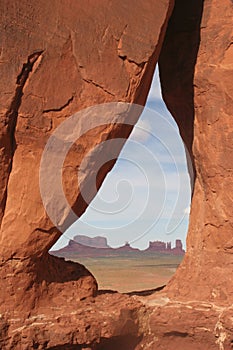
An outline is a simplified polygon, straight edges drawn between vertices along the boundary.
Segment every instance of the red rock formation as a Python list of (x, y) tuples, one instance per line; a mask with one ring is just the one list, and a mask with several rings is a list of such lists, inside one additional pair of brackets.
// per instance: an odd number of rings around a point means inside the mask
[[(77, 1), (10, 1), (2, 0), (0, 6), (1, 22), (1, 53), (0, 111), (1, 115), (0, 136), (1, 147), (0, 158), (1, 165), (0, 198), (0, 252), (1, 260), (0, 291), (0, 311), (3, 316), (1, 329), (2, 339), (1, 347), (41, 348), (71, 344), (71, 340), (77, 344), (83, 344), (74, 334), (67, 341), (58, 336), (59, 320), (56, 321), (56, 331), (51, 329), (50, 340), (45, 340), (45, 333), (49, 331), (46, 325), (38, 330), (38, 326), (29, 325), (25, 320), (30, 314), (38, 324), (38, 315), (53, 315), (52, 309), (59, 309), (59, 315), (64, 314), (67, 302), (72, 305), (71, 309), (77, 308), (79, 300), (96, 295), (97, 286), (94, 277), (81, 265), (68, 262), (48, 255), (48, 251), (61, 234), (46, 214), (40, 194), (39, 179), (39, 171), (41, 156), (48, 138), (61, 123), (72, 114), (89, 106), (112, 101), (123, 101), (144, 104), (146, 99), (173, 4), (172, 0), (138, 1), (133, 5), (129, 2), (91, 1), (84, 5)], [(120, 136), (126, 139), (133, 127), (113, 123), (94, 128), (81, 137), (69, 152), (63, 171), (63, 186), (70, 205), (80, 217), (87, 205), (77, 186), (77, 172), (84, 155), (104, 140)], [(100, 335), (98, 325), (95, 339), (121, 336), (120, 326), (111, 326), (111, 316), (108, 322), (109, 330)], [(97, 180), (97, 188), (114, 163), (114, 158), (100, 169)], [(101, 152), (99, 148), (99, 155), (87, 166), (85, 176), (92, 175)], [(70, 330), (80, 326), (68, 320), (65, 324), (64, 333), (71, 334)], [(99, 322), (98, 318), (93, 317), (93, 323)], [(23, 329), (26, 325), (26, 339)], [(121, 310), (124, 319), (125, 311)], [(85, 344), (92, 341), (84, 340)], [(85, 324), (85, 318), (81, 322)]]
[[(98, 236), (94, 237), (90, 237), (83, 235), (78, 235), (73, 238), (73, 241), (83, 245), (86, 246), (97, 248), (109, 248), (109, 246), (107, 243), (107, 239), (104, 237)], [(68, 243), (70, 244), (73, 242), (71, 241)]]
[(202, 1), (192, 1), (188, 3), (182, 0), (178, 0), (169, 25), (165, 41), (160, 58), (160, 70), (163, 95), (168, 107), (174, 116), (180, 128), (181, 134), (188, 148), (192, 152), (196, 174), (196, 178), (192, 202), (189, 231), (187, 241), (187, 252), (179, 270), (169, 286), (169, 294), (184, 299), (190, 298), (225, 303), (232, 303), (233, 291), (229, 277), (232, 273), (232, 234), (233, 230), (232, 201), (231, 195), (232, 189), (232, 169), (233, 165), (232, 150), (232, 134), (231, 116), (233, 112), (232, 77), (233, 73), (232, 34), (233, 5), (229, 0), (220, 1), (208, 0), (204, 2), (204, 13), (201, 21)]
[(99, 248), (83, 245), (74, 241), (75, 240), (71, 240), (68, 245), (56, 251), (51, 251), (51, 254), (59, 257), (63, 257), (67, 259), (72, 259), (80, 257), (102, 257), (107, 256), (105, 257), (112, 256), (121, 255), (121, 254), (125, 255), (125, 253), (140, 253), (140, 250), (136, 248), (133, 248), (129, 245), (125, 245), (121, 247), (117, 248), (108, 247), (103, 248)]
[[(164, 292), (146, 297), (132, 297), (116, 294), (105, 294), (92, 298), (96, 291), (96, 281), (84, 267), (47, 256), (47, 252), (60, 234), (47, 217), (41, 201), (38, 182), (39, 164), (42, 151), (49, 136), (62, 121), (76, 111), (91, 105), (111, 101), (145, 102), (155, 65), (159, 54), (172, 4), (167, 0), (128, 2), (89, 1), (86, 6), (76, 1), (3, 1), (1, 3), (1, 82), (0, 169), (1, 233), (0, 249), (1, 257), (0, 344), (2, 349), (120, 349), (189, 349), (231, 349), (233, 341), (232, 322), (232, 302), (233, 290), (231, 285), (232, 265), (232, 124), (232, 28), (233, 6), (231, 0), (205, 0), (202, 18), (202, 0), (177, 0), (160, 57), (160, 69), (164, 98), (179, 126), (181, 134), (193, 158), (196, 176), (186, 254), (184, 261)], [(86, 134), (68, 157), (71, 164), (64, 173), (64, 186), (70, 202), (79, 214), (85, 210), (86, 205), (75, 190), (74, 172), (84, 153), (106, 138), (120, 135), (126, 138), (131, 128), (107, 126)], [(112, 166), (113, 162), (104, 166), (99, 177), (98, 186)], [(79, 149), (80, 158), (74, 157)]]
[(177, 255), (184, 255), (185, 251), (184, 252), (182, 242), (179, 238), (178, 240), (177, 238), (176, 243), (174, 248), (171, 248), (171, 242), (166, 243), (161, 241), (159, 241), (149, 242), (149, 247), (145, 250), (148, 252), (157, 252), (166, 254)]
[(159, 241), (149, 242), (149, 247), (144, 250), (140, 250), (136, 248), (131, 247), (129, 243), (125, 243), (125, 245), (117, 248), (113, 248), (107, 245), (107, 239), (104, 240), (105, 244), (104, 247), (94, 247), (89, 245), (85, 245), (76, 241), (89, 242), (92, 244), (98, 242), (103, 242), (102, 237), (92, 238), (85, 236), (75, 236), (74, 239), (69, 241), (68, 245), (58, 250), (52, 251), (51, 250), (51, 254), (59, 257), (63, 257), (67, 259), (78, 259), (78, 257), (101, 257), (118, 256), (123, 255), (124, 257), (128, 253), (133, 256), (133, 253), (139, 259), (147, 256), (147, 253), (152, 254), (160, 253), (164, 254), (175, 255), (184, 255), (185, 251), (183, 249), (181, 240), (176, 240), (176, 246), (171, 249), (171, 242), (167, 243)]
[(146, 301), (153, 310), (149, 320), (149, 327), (151, 334), (144, 335), (144, 339), (137, 349), (141, 349), (149, 343), (151, 349), (205, 349), (231, 349), (233, 344), (232, 313), (233, 290), (231, 281), (232, 269), (232, 240), (233, 224), (231, 195), (232, 191), (232, 127), (231, 118), (233, 111), (232, 77), (233, 73), (232, 29), (233, 9), (232, 1), (224, 1), (208, 0), (204, 1), (203, 17), (201, 14), (203, 2), (177, 0), (168, 28), (160, 59), (160, 73), (164, 98), (179, 126), (181, 134), (193, 158), (196, 174), (187, 244), (187, 251), (184, 259), (173, 278), (163, 292), (157, 296), (153, 295)]
[(153, 242), (149, 242), (149, 246), (148, 249), (156, 251), (165, 251), (166, 249), (166, 243), (161, 241), (155, 241)]

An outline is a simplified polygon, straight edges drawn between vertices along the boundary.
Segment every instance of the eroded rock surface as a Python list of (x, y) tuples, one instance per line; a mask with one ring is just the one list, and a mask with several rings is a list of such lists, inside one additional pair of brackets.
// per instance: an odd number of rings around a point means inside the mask
[(204, 0), (204, 9), (202, 17), (203, 1), (194, 1), (188, 2), (178, 0), (168, 28), (167, 34), (160, 58), (161, 79), (165, 101), (177, 121), (188, 149), (192, 148), (196, 178), (192, 202), (189, 231), (187, 239), (187, 254), (175, 277), (171, 282), (169, 288), (169, 294), (186, 300), (190, 298), (223, 303), (233, 303), (233, 290), (229, 276), (232, 274), (232, 236), (233, 230), (232, 197), (233, 188), (232, 181), (233, 154), (232, 129), (233, 95), (232, 83), (233, 69), (233, 54), (232, 45), (233, 31), (232, 27), (233, 13), (233, 5), (231, 1), (225, 0), (220, 3), (214, 0)]
[[(63, 120), (67, 119), (71, 114), (91, 105), (115, 101), (124, 101), (144, 104), (162, 44), (167, 22), (173, 7), (172, 1), (149, 1), (126, 2), (90, 1), (85, 7), (78, 1), (42, 1), (1, 1), (1, 111), (0, 190), (1, 212), (0, 252), (1, 256), (0, 343), (2, 349), (123, 349), (132, 350), (202, 349), (231, 350), (233, 341), (232, 328), (232, 288), (231, 284), (232, 266), (232, 122), (232, 29), (233, 7), (231, 0), (208, 0), (204, 2), (177, 0), (169, 25), (160, 58), (161, 78), (164, 98), (179, 126), (181, 134), (191, 155), (196, 173), (186, 258), (166, 289), (146, 297), (121, 295), (117, 293), (98, 293), (95, 278), (83, 266), (48, 256), (47, 251), (61, 235), (47, 216), (41, 200), (39, 188), (39, 167), (41, 155), (49, 136)], [(67, 165), (64, 175), (64, 187), (71, 205), (80, 216), (87, 206), (75, 185), (75, 172), (84, 154), (102, 141), (119, 135), (126, 138), (131, 131), (131, 127), (107, 125), (86, 133), (68, 156)], [(103, 168), (98, 180), (98, 186), (114, 164), (114, 160)], [(92, 172), (93, 163), (88, 171)]]
[[(41, 308), (46, 307), (46, 314), (68, 302), (74, 309), (82, 299), (95, 296), (97, 289), (95, 278), (83, 266), (49, 256), (48, 251), (61, 234), (55, 225), (48, 216), (43, 205), (39, 185), (39, 172), (42, 153), (49, 137), (59, 125), (71, 115), (87, 107), (108, 102), (133, 102), (144, 105), (161, 47), (167, 24), (174, 2), (169, 0), (147, 1), (138, 1), (133, 5), (129, 2), (90, 1), (84, 5), (77, 1), (17, 1), (4, 1), (0, 3), (1, 23), (1, 54), (0, 111), (1, 115), (0, 136), (1, 179), (0, 184), (0, 248), (1, 264), (0, 287), (1, 291), (0, 308), (2, 315), (2, 347), (10, 346), (12, 337), (12, 347), (31, 348), (32, 344), (22, 343), (22, 336), (16, 336), (10, 325), (19, 319), (18, 328), (20, 333), (25, 323), (25, 319), (33, 312), (42, 314)], [(77, 171), (84, 156), (97, 145), (105, 140), (119, 136), (126, 139), (131, 131), (132, 126), (116, 124), (116, 117), (113, 112), (113, 123), (96, 127), (83, 117), (79, 126), (88, 125), (89, 129), (74, 145), (68, 154), (63, 173), (63, 186), (70, 205), (80, 217), (87, 205), (80, 193), (80, 188), (76, 186)], [(97, 180), (98, 188), (112, 166), (123, 144), (118, 145), (113, 159), (100, 169)], [(82, 183), (88, 183), (89, 177), (94, 173), (96, 162), (101, 155), (101, 148), (93, 161), (87, 164)], [(46, 346), (42, 339), (47, 331), (46, 329), (38, 334), (39, 340), (38, 346), (35, 334), (30, 336), (35, 348)], [(107, 335), (119, 336), (113, 331)], [(133, 124), (140, 115), (136, 114)], [(76, 329), (79, 325), (70, 325)]]

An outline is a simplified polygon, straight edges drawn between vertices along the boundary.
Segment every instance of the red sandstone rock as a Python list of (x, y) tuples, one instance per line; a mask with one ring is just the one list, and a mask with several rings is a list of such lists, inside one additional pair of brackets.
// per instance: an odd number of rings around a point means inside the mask
[[(93, 105), (114, 101), (136, 102), (143, 105), (146, 99), (173, 4), (172, 0), (144, 1), (140, 0), (133, 5), (129, 2), (108, 1), (81, 3), (77, 1), (8, 1), (3, 0), (0, 5), (1, 21), (0, 35), (1, 51), (0, 111), (1, 115), (0, 136), (1, 145), (0, 150), (1, 174), (0, 189), (0, 248), (1, 264), (0, 287), (1, 291), (0, 308), (2, 315), (2, 348), (27, 349), (80, 344), (102, 339), (124, 335), (124, 324), (119, 326), (115, 325), (115, 312), (119, 313), (128, 326), (126, 315), (129, 311), (125, 305), (126, 310), (111, 311), (109, 317), (110, 329), (100, 334), (99, 315), (91, 318), (91, 332), (98, 332), (93, 339), (88, 340), (87, 324), (84, 317), (74, 322), (70, 317), (70, 313), (82, 305), (79, 300), (95, 296), (97, 288), (95, 279), (83, 266), (49, 256), (48, 251), (61, 234), (47, 215), (42, 202), (39, 185), (39, 170), (42, 153), (49, 137), (63, 121), (76, 112)], [(77, 171), (85, 154), (104, 140), (120, 136), (126, 139), (133, 127), (114, 124), (93, 128), (88, 119), (84, 122), (91, 130), (81, 137), (71, 149), (65, 162), (63, 174), (63, 186), (70, 205), (80, 217), (87, 205), (80, 194), (80, 188), (76, 186)], [(60, 326), (55, 325), (56, 332), (48, 330), (48, 324), (53, 322), (53, 309), (62, 317), (68, 303), (71, 307), (68, 320), (62, 324), (63, 333), (59, 339)], [(100, 169), (96, 186), (99, 187), (108, 171), (112, 168), (115, 159), (124, 143), (117, 148), (114, 158)], [(86, 165), (83, 182), (88, 188), (88, 179), (94, 172), (96, 163), (101, 156), (100, 149), (94, 160)], [(79, 321), (84, 325), (80, 332), (82, 339), (71, 334), (75, 328), (79, 333)], [(35, 327), (24, 321), (33, 314), (36, 320)], [(126, 330), (126, 336), (132, 335), (130, 330)], [(13, 328), (17, 323), (17, 331)], [(48, 333), (49, 341), (45, 338)], [(50, 315), (50, 321), (46, 318)]]
[[(160, 68), (164, 98), (179, 126), (181, 134), (193, 158), (196, 171), (196, 177), (186, 255), (184, 261), (164, 292), (146, 297), (129, 297), (117, 294), (103, 294), (93, 298), (96, 288), (95, 280), (84, 267), (47, 256), (47, 251), (60, 235), (47, 217), (43, 208), (38, 187), (38, 167), (43, 148), (51, 132), (69, 115), (87, 106), (108, 101), (124, 101), (144, 103), (161, 46), (170, 9), (169, 1), (137, 1), (133, 8), (129, 2), (92, 2), (84, 8), (77, 2), (14, 2), (1, 1), (1, 129), (1, 180), (0, 187), (1, 209), (1, 301), (0, 336), (2, 349), (120, 349), (195, 349), (231, 350), (233, 341), (232, 326), (232, 197), (232, 28), (233, 9), (231, 0), (205, 0), (202, 20), (202, 1), (177, 0), (160, 59)], [(84, 136), (80, 148), (83, 153), (111, 135), (128, 135), (130, 129), (107, 127)], [(65, 189), (75, 182), (71, 171), (64, 174)], [(69, 201), (75, 205), (78, 196), (72, 186)], [(112, 164), (105, 167), (99, 179), (99, 185)], [(77, 206), (80, 214), (85, 208), (85, 203), (79, 201)], [(68, 158), (75, 169), (72, 151)], [(201, 25), (201, 32), (199, 48), (199, 29)]]
[(230, 1), (225, 0), (220, 3), (214, 0), (208, 0), (204, 2), (204, 12), (201, 20), (202, 1), (193, 1), (189, 2), (178, 0), (171, 19), (160, 59), (160, 71), (164, 97), (168, 107), (173, 114), (180, 128), (181, 134), (188, 148), (192, 152), (196, 174), (196, 178), (193, 196), (189, 230), (187, 240), (187, 252), (183, 262), (168, 287), (169, 294), (177, 298), (203, 300), (231, 304), (233, 300), (233, 292), (231, 280), (233, 259), (232, 250), (233, 217), (232, 210), (232, 183), (233, 151), (232, 134), (233, 92), (232, 88), (233, 64), (232, 35), (233, 6)]

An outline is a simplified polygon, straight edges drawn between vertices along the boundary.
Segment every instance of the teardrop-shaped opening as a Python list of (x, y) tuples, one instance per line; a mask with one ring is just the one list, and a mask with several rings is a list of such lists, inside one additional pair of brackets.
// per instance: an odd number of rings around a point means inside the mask
[(161, 94), (158, 69), (156, 69), (145, 109), (124, 147), (113, 169), (106, 177), (97, 195), (81, 218), (74, 223), (62, 236), (51, 249), (51, 254), (63, 257), (76, 261), (84, 265), (91, 271), (98, 281), (99, 289), (110, 289), (125, 292), (153, 290), (166, 284), (170, 279), (183, 259), (186, 247), (186, 236), (188, 227), (191, 196), (190, 174), (191, 162), (179, 133), (176, 123), (164, 104)]

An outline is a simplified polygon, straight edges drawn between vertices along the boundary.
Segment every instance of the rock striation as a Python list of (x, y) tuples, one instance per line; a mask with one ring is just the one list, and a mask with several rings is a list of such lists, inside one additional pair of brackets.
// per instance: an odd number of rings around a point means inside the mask
[[(232, 131), (233, 97), (232, 80), (233, 70), (232, 29), (233, 5), (231, 0), (208, 0), (174, 1), (165, 0), (128, 2), (116, 1), (88, 2), (84, 5), (76, 1), (4, 1), (0, 3), (1, 28), (0, 33), (1, 44), (0, 55), (1, 78), (0, 85), (0, 252), (1, 259), (0, 290), (0, 345), (2, 349), (126, 349), (130, 350), (151, 349), (206, 349), (227, 350), (232, 348), (233, 339), (232, 324), (233, 290), (231, 280), (233, 260), (232, 171), (233, 161)], [(40, 195), (39, 182), (39, 169), (42, 152), (49, 137), (58, 126), (72, 114), (95, 104), (123, 101), (144, 104), (147, 96), (156, 63), (158, 59), (164, 100), (177, 122), (182, 137), (191, 155), (196, 174), (186, 255), (176, 274), (165, 289), (147, 296), (98, 293), (95, 279), (85, 267), (49, 255), (48, 251), (61, 234), (46, 214)], [(101, 142), (119, 136), (127, 139), (132, 127), (113, 124), (89, 130), (71, 150), (64, 167), (63, 186), (70, 205), (80, 216), (88, 206), (76, 185), (76, 172), (84, 155)], [(102, 167), (97, 180), (97, 188), (114, 163), (114, 159)], [(95, 162), (89, 162), (84, 173), (84, 185), (95, 167)]]

